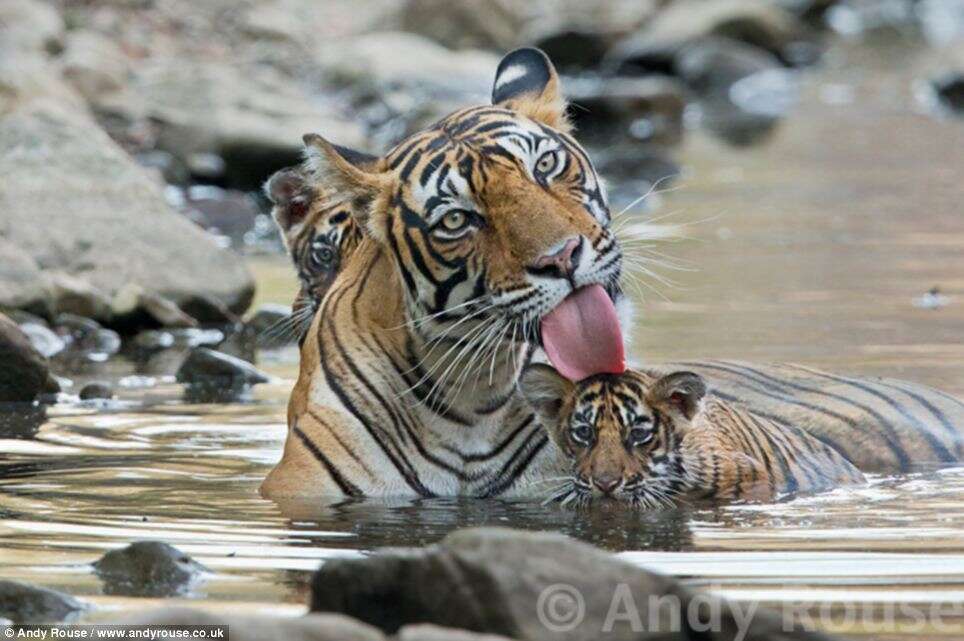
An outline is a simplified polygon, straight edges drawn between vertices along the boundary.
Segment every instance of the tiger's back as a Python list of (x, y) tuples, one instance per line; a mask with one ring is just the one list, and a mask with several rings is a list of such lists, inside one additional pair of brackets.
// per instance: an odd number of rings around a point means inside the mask
[(859, 378), (837, 375), (794, 364), (757, 365), (736, 361), (687, 361), (658, 366), (659, 370), (689, 369), (702, 375), (709, 381), (714, 397), (749, 408), (755, 415), (783, 426), (795, 426), (842, 454), (859, 469), (870, 472), (885, 473), (907, 472), (920, 467), (955, 464), (964, 458), (964, 403), (948, 394), (923, 385), (889, 378)]

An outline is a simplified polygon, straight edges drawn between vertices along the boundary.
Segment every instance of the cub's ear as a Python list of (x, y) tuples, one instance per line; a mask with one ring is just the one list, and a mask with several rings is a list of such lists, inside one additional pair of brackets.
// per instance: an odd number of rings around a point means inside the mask
[(504, 57), (498, 66), (492, 92), (492, 104), (513, 110), (556, 129), (567, 132), (572, 128), (566, 114), (566, 102), (562, 95), (558, 75), (547, 55), (537, 48), (521, 48), (511, 52)]
[(366, 154), (335, 145), (318, 135), (311, 133), (304, 136), (306, 167), (312, 181), (330, 191), (332, 201), (350, 201), (353, 205), (353, 214), (357, 221), (363, 228), (367, 228), (369, 221), (372, 201), (388, 187), (389, 180), (382, 170), (382, 161)]
[(523, 396), (535, 411), (540, 421), (549, 432), (551, 437), (559, 444), (560, 414), (565, 401), (573, 391), (574, 383), (565, 378), (549, 365), (541, 364), (532, 364), (526, 369), (520, 381), (520, 388)]
[(292, 167), (277, 171), (266, 182), (263, 189), (266, 196), (273, 205), (273, 216), (285, 239), (292, 229), (304, 222), (314, 196), (314, 192), (309, 183), (305, 174), (300, 168)]
[(666, 375), (655, 382), (647, 394), (647, 402), (653, 407), (673, 417), (691, 420), (699, 412), (702, 402), (708, 391), (705, 381), (700, 375), (692, 372), (683, 371)]

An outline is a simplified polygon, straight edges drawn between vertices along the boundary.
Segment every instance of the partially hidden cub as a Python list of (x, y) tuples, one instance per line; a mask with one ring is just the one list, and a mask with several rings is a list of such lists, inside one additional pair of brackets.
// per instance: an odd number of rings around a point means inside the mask
[(551, 497), (562, 504), (584, 504), (596, 498), (612, 499), (645, 508), (670, 506), (689, 499), (765, 501), (789, 493), (818, 491), (864, 481), (864, 475), (837, 451), (798, 428), (763, 418), (745, 409), (710, 396), (703, 377), (684, 371), (662, 375), (630, 370), (623, 373), (593, 376), (573, 384), (547, 365), (531, 365), (521, 381), (522, 392), (536, 410), (557, 446), (570, 458), (572, 474)]

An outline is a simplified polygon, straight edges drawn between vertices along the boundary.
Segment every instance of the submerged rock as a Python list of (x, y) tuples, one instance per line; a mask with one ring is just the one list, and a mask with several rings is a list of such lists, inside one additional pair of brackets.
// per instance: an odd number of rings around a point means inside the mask
[(964, 72), (960, 73), (950, 73), (936, 79), (932, 82), (935, 93), (941, 105), (958, 115), (964, 116)]
[(177, 372), (176, 381), (187, 384), (186, 393), (191, 400), (204, 401), (232, 400), (252, 386), (270, 381), (268, 377), (251, 364), (239, 358), (203, 347), (199, 347), (192, 350)]
[(594, 142), (601, 140), (625, 141), (627, 137), (637, 140), (667, 144), (677, 144), (682, 137), (683, 123), (683, 112), (686, 102), (685, 89), (678, 80), (665, 76), (652, 75), (644, 78), (625, 77), (572, 79), (566, 83), (567, 97), (572, 105), (571, 114), (580, 136)]
[(8, 619), (15, 624), (28, 624), (57, 623), (71, 620), (87, 609), (86, 605), (68, 594), (15, 581), (0, 580), (0, 617)]
[(187, 594), (208, 569), (171, 545), (156, 541), (138, 541), (124, 548), (108, 552), (93, 565), (97, 574), (104, 581), (104, 594), (132, 596), (174, 596)]
[(274, 641), (278, 640), (293, 641), (385, 641), (385, 637), (377, 629), (358, 621), (340, 615), (308, 615), (300, 617), (247, 616), (231, 614), (218, 614), (201, 610), (182, 607), (170, 607), (116, 616), (108, 622), (120, 625), (155, 626), (173, 625), (184, 626), (209, 626), (216, 625), (229, 627), (231, 641)]
[(79, 393), (79, 398), (82, 400), (105, 399), (112, 399), (114, 395), (112, 386), (108, 383), (99, 381), (89, 383), (82, 388)]
[(60, 388), (56, 381), (50, 374), (48, 361), (35, 348), (26, 334), (12, 321), (0, 313), (0, 402), (31, 402), (43, 394), (56, 393)]
[[(419, 550), (388, 551), (361, 559), (329, 559), (312, 579), (311, 611), (349, 614), (392, 634), (406, 624), (425, 623), (498, 634), (531, 641), (566, 639), (660, 639), (665, 641), (703, 638), (698, 624), (714, 612), (712, 639), (744, 638), (750, 641), (828, 638), (819, 634), (785, 630), (786, 622), (774, 613), (755, 611), (749, 622), (744, 620), (745, 606), (735, 605), (719, 597), (691, 592), (676, 580), (635, 567), (593, 547), (556, 534), (522, 532), (495, 528), (461, 530), (447, 537), (438, 545)], [(631, 616), (611, 618), (613, 612), (632, 613), (647, 625), (644, 632), (633, 628)]]

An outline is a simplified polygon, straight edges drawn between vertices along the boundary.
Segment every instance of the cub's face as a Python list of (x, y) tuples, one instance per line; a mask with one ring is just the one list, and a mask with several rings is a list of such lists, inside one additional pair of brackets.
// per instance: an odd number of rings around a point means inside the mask
[(282, 170), (273, 175), (265, 185), (265, 192), (273, 206), (272, 215), (280, 229), (287, 249), (296, 269), (301, 287), (294, 303), (292, 316), (299, 337), (306, 331), (325, 294), (332, 284), (344, 261), (361, 239), (361, 232), (353, 220), (351, 203), (337, 199), (331, 190), (313, 182), (304, 170), (296, 167)]
[(358, 205), (356, 216), (365, 231), (396, 260), (413, 317), (444, 325), (471, 314), (478, 321), (491, 320), (492, 337), (536, 339), (539, 320), (575, 289), (599, 283), (615, 298), (621, 269), (621, 250), (609, 229), (609, 213), (602, 184), (585, 151), (570, 137), (556, 73), (543, 53), (528, 49), (510, 53), (499, 66), (493, 91), (493, 105), (462, 110), (402, 142), (381, 159), (367, 167), (357, 167), (321, 136), (307, 135), (309, 166), (316, 181), (332, 185), (344, 200)]
[(611, 499), (642, 507), (669, 506), (685, 486), (684, 470), (681, 465), (680, 444), (707, 391), (701, 376), (688, 372), (678, 372), (655, 380), (633, 371), (617, 375), (604, 373), (573, 384), (548, 366), (539, 364), (530, 366), (521, 380), (522, 391), (548, 430), (554, 442), (571, 462), (571, 477), (552, 498), (560, 502), (582, 504), (601, 498)]

